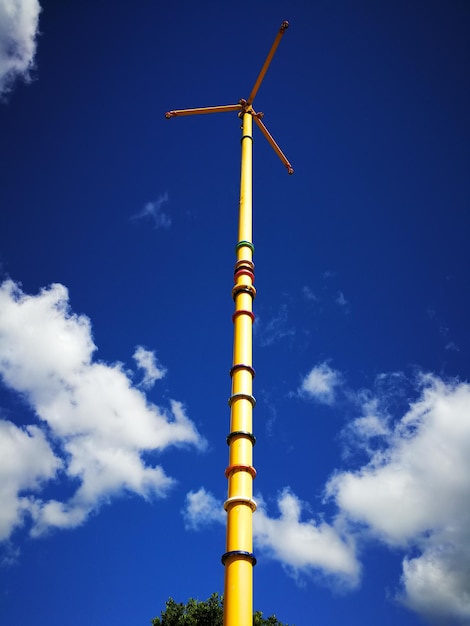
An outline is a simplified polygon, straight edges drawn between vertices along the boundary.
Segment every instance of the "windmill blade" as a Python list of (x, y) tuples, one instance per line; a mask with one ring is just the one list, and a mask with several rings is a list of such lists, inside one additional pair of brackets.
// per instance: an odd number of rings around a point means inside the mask
[(256, 123), (269, 143), (272, 147), (286, 168), (290, 175), (294, 173), (294, 169), (293, 169), (291, 164), (285, 155), (264, 124), (260, 118), (264, 115), (261, 113), (256, 113), (253, 110), (253, 116)]
[(282, 37), (289, 24), (286, 20), (281, 25), (278, 33), (273, 43), (265, 61), (253, 87), (249, 97), (247, 101), (248, 105), (251, 105), (258, 91), (262, 81), (270, 64), (279, 44)]
[(186, 109), (169, 111), (165, 113), (165, 118), (169, 119), (173, 117), (189, 115), (204, 114), (223, 112), (230, 112), (240, 110), (242, 109), (242, 105), (239, 103), (232, 105), (224, 105), (212, 107), (205, 107)]

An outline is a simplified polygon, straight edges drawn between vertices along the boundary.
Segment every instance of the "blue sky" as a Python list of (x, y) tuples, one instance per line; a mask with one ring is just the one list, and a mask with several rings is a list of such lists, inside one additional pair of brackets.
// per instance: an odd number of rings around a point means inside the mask
[(222, 2), (92, 1), (0, 0), (0, 271), (0, 622), (6, 626), (36, 624), (146, 624), (163, 609), (167, 597), (204, 599), (223, 588), (224, 512), (232, 339), (232, 283), (239, 189), (240, 131), (236, 113), (165, 120), (169, 109), (236, 103), (247, 97), (282, 20), (291, 22), (256, 99), (257, 110), (296, 170), (290, 177), (255, 126), (254, 157), (254, 233), (257, 295), (254, 326), (256, 481), (254, 607), (296, 626), (347, 624), (369, 625), (470, 624), (470, 343), (469, 250), (470, 166), (469, 4), (462, 0), (326, 1), (264, 1), (247, 6)]

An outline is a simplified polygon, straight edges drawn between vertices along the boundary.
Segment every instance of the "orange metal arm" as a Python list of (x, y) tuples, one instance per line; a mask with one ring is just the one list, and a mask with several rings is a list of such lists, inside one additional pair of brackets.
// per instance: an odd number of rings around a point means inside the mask
[(280, 159), (284, 165), (287, 169), (289, 174), (293, 174), (294, 170), (291, 164), (286, 157), (260, 118), (264, 115), (261, 113), (255, 113), (253, 110), (253, 117), (256, 123)]
[(262, 81), (270, 64), (279, 44), (282, 37), (285, 31), (289, 25), (287, 21), (284, 21), (281, 25), (280, 29), (275, 39), (264, 63), (248, 99), (247, 101), (248, 105), (251, 105), (258, 91)]
[(165, 117), (168, 119), (178, 116), (213, 113), (222, 112), (226, 112), (239, 111), (242, 109), (242, 105), (240, 103), (232, 105), (227, 105), (212, 107), (207, 107), (177, 110), (170, 111), (165, 113)]

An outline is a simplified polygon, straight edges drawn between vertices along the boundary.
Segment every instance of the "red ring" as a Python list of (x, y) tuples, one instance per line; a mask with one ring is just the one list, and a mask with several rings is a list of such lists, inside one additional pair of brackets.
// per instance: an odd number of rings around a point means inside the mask
[(236, 281), (239, 276), (245, 275), (251, 278), (251, 281), (254, 282), (254, 274), (252, 271), (245, 269), (240, 269), (236, 271), (234, 275), (234, 280)]
[(253, 323), (255, 319), (255, 314), (251, 311), (242, 309), (238, 309), (233, 313), (232, 317), (232, 321), (235, 322), (236, 317), (237, 317), (242, 314), (248, 315), (251, 319)]

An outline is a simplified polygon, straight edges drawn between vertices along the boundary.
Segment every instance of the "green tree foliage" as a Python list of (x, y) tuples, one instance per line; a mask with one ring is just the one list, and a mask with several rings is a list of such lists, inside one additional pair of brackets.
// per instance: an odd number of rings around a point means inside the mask
[[(186, 605), (182, 603), (177, 603), (171, 598), (167, 601), (165, 610), (161, 612), (161, 616), (154, 618), (151, 622), (153, 626), (223, 626), (223, 598), (218, 593), (214, 593), (207, 601), (198, 601), (190, 598)], [(261, 611), (256, 611), (253, 616), (253, 626), (289, 626), (278, 621), (274, 615), (264, 619)]]

